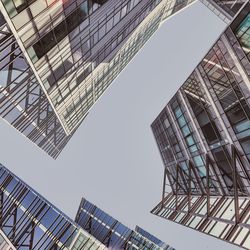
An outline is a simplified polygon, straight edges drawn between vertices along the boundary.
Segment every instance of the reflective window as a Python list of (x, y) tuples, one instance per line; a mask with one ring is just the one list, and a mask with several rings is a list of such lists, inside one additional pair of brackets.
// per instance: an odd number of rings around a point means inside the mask
[(243, 49), (246, 54), (247, 54), (248, 58), (250, 58), (250, 14), (248, 14), (246, 18), (242, 21), (235, 33), (235, 34)]
[(64, 20), (59, 24), (52, 30), (44, 36), (37, 42), (33, 46), (33, 48), (36, 54), (37, 58), (32, 60), (34, 61), (41, 58), (66, 36), (68, 34), (76, 28), (88, 15), (88, 3), (89, 2), (85, 1), (76, 9)]

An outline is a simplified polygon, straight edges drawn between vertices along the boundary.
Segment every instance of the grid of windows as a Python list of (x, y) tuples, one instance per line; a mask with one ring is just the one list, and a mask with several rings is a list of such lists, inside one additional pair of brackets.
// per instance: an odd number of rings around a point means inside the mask
[(242, 48), (247, 55), (248, 59), (250, 59), (250, 15), (249, 13), (241, 23), (237, 29), (235, 33), (236, 36), (239, 41)]
[[(143, 39), (138, 39), (131, 49), (125, 52), (128, 56), (119, 58), (119, 68), (115, 73), (115, 77), (121, 71), (148, 39), (158, 29), (163, 13), (165, 17), (169, 16), (190, 3), (192, 0), (187, 1), (161, 0), (154, 1), (152, 0), (143, 1), (139, 0), (123, 0), (119, 1), (114, 4), (108, 1), (94, 1), (88, 0), (47, 2), (38, 0), (34, 2), (25, 2), (25, 7), (21, 12), (17, 12), (15, 8), (10, 9), (7, 1), (3, 0), (2, 1), (31, 60), (60, 118), (67, 133), (71, 133), (80, 123), (96, 100), (103, 92), (107, 88), (106, 83), (99, 82), (97, 87), (95, 83), (100, 71), (104, 70), (108, 78), (110, 84), (114, 78), (113, 72), (108, 69), (116, 61), (111, 58), (124, 54), (119, 51), (127, 41), (137, 27), (147, 25), (143, 20), (150, 15), (156, 18), (155, 22), (150, 18), (151, 27), (149, 27)], [(159, 11), (160, 15), (154, 14), (150, 13)], [(157, 7), (161, 2), (161, 7)]]
[[(250, 80), (249, 75), (250, 63), (247, 50), (248, 42), (249, 18), (250, 4), (248, 3), (234, 21), (220, 37), (153, 123), (152, 128), (165, 165), (164, 172), (164, 184), (162, 200), (152, 211), (156, 215), (240, 246), (246, 249), (250, 249), (250, 234), (249, 227), (250, 209), (249, 205), (250, 177), (249, 145), (250, 135), (249, 125), (250, 119)], [(181, 150), (186, 157), (188, 162), (186, 172), (180, 165), (181, 161), (175, 156), (175, 171), (172, 170), (172, 163), (164, 158), (164, 147), (168, 147), (173, 153), (175, 148), (170, 149), (171, 143), (167, 135), (167, 129), (163, 126), (170, 126), (171, 123), (179, 129), (179, 138), (183, 138)], [(194, 168), (198, 167), (203, 166), (203, 176), (199, 179), (195, 174)], [(172, 190), (166, 189), (167, 177)], [(198, 146), (194, 151), (189, 149), (194, 145)], [(199, 193), (193, 187), (198, 184)], [(191, 134), (192, 138), (188, 139)]]
[[(235, 214), (234, 198), (230, 197), (209, 197), (211, 215), (209, 219), (207, 216), (207, 200), (206, 196), (194, 197), (193, 195), (190, 199), (190, 207), (186, 196), (178, 196), (178, 210), (176, 210), (176, 195), (170, 194), (165, 197), (164, 201), (158, 204), (152, 211), (152, 213), (166, 219), (168, 219), (180, 224), (196, 230), (213, 236), (244, 248), (245, 249), (250, 249), (249, 216), (244, 217), (241, 225), (231, 223), (236, 221)], [(240, 214), (242, 217), (245, 212), (249, 215), (249, 199), (241, 197), (239, 200)], [(190, 209), (193, 213), (189, 213)]]
[(52, 157), (56, 158), (70, 138), (70, 136), (67, 136), (49, 102), (41, 88), (32, 70), (26, 60), (11, 31), (5, 22), (0, 28), (0, 77), (1, 81), (0, 86), (0, 116), (22, 133), (33, 142), (48, 153)]
[[(104, 66), (100, 64), (113, 53), (117, 51), (118, 47), (122, 44), (124, 40), (128, 38), (132, 31), (142, 22), (145, 17), (146, 13), (149, 13), (155, 6), (158, 3), (154, 1), (150, 1), (150, 2), (140, 9), (139, 13), (132, 18), (128, 21), (127, 25), (123, 25), (122, 29), (109, 40), (97, 54), (93, 58), (89, 59), (92, 63), (85, 63), (89, 67), (88, 73), (86, 77), (92, 72), (93, 72), (87, 79), (79, 84), (72, 86), (72, 79), (70, 79), (70, 92), (67, 86), (66, 87), (61, 93), (65, 90), (67, 94), (62, 98), (59, 95), (58, 89), (54, 88), (54, 97), (55, 98), (51, 99), (56, 101), (56, 105), (58, 105), (58, 109), (67, 110), (65, 115), (65, 111), (61, 111), (66, 122), (70, 128), (72, 128), (81, 121), (82, 117), (88, 110), (93, 104), (96, 99), (96, 94), (92, 88), (93, 84), (87, 82), (92, 80), (92, 78), (96, 76), (96, 71), (92, 71), (99, 66), (102, 67)], [(83, 94), (87, 91), (88, 95)], [(58, 97), (61, 100), (58, 103)], [(78, 70), (82, 70), (80, 66)], [(109, 71), (105, 71), (106, 75)], [(63, 86), (64, 82), (60, 85)], [(98, 27), (98, 33), (100, 30)], [(92, 42), (90, 39), (90, 45)], [(130, 2), (126, 5), (127, 7)], [(121, 8), (119, 14), (122, 10)]]
[[(214, 96), (214, 100), (219, 102), (220, 113), (225, 115), (223, 117), (227, 126), (233, 129), (233, 133), (236, 135), (239, 142), (243, 148), (243, 151), (245, 146), (244, 142), (248, 143), (250, 132), (250, 107), (247, 98), (248, 98), (246, 90), (244, 87), (245, 83), (244, 83), (239, 71), (234, 63), (232, 63), (232, 60), (228, 52), (225, 47), (221, 41), (219, 41), (205, 58), (204, 58), (200, 68), (201, 74), (207, 83), (208, 89), (212, 94)], [(245, 155), (249, 158), (248, 154)], [(247, 147), (245, 151), (247, 153)]]
[[(177, 175), (176, 166), (183, 164), (183, 160), (177, 158), (173, 158), (173, 154), (177, 149), (181, 149), (182, 153), (187, 157), (184, 162), (191, 161), (199, 171), (204, 188), (206, 180), (206, 158), (208, 157), (213, 160), (216, 167), (212, 174), (218, 176), (218, 181), (213, 185), (229, 194), (233, 194), (234, 190), (234, 184), (232, 176), (232, 161), (231, 148), (230, 144), (234, 143), (242, 156), (242, 162), (237, 166), (237, 170), (240, 177), (237, 181), (237, 186), (243, 196), (249, 193), (250, 181), (248, 178), (250, 169), (249, 164), (249, 138), (250, 134), (249, 125), (249, 110), (249, 90), (248, 83), (244, 81), (237, 64), (232, 58), (222, 38), (220, 38), (204, 58), (185, 83), (152, 125), (153, 130), (165, 165), (172, 176), (168, 178), (173, 189), (176, 182), (172, 177)], [(170, 128), (170, 124), (175, 124), (179, 131), (179, 143), (183, 139), (182, 147), (174, 145), (175, 139), (170, 137), (172, 133), (164, 128), (167, 124)], [(245, 26), (248, 19), (244, 18), (235, 29), (237, 35), (241, 27)], [(186, 163), (182, 168), (187, 174), (189, 166)], [(172, 153), (165, 154), (166, 149)], [(184, 178), (181, 179), (184, 188)], [(168, 108), (171, 113), (166, 114)]]
[[(175, 250), (170, 247), (160, 240), (156, 241), (154, 236), (151, 235), (144, 231), (143, 235), (139, 232), (138, 228), (134, 231), (128, 228), (118, 221), (85, 199), (82, 199), (76, 217), (76, 223), (80, 225), (83, 229), (87, 231), (95, 237), (101, 242), (109, 249), (134, 249), (169, 250)], [(146, 237), (150, 235), (152, 237)]]
[[(103, 245), (81, 229), (70, 219), (46, 200), (4, 167), (0, 163), (0, 208), (0, 229), (13, 245), (16, 249), (25, 249), (27, 248), (31, 250), (36, 249), (44, 250), (51, 249), (68, 249), (77, 250), (84, 246), (84, 249), (106, 249)], [(0, 245), (3, 244), (3, 238), (0, 236)], [(6, 250), (10, 250), (11, 248), (6, 248)]]

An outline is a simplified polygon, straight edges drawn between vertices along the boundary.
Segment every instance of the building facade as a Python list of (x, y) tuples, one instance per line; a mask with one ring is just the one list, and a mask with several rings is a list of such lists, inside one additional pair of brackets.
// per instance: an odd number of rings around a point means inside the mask
[(250, 34), (250, 5), (248, 2), (242, 10), (213, 46), (152, 124), (152, 128), (164, 165), (164, 178), (162, 200), (152, 211), (152, 213), (169, 220), (240, 246), (246, 249), (250, 249), (250, 167)]
[(79, 225), (85, 230), (95, 237), (101, 242), (109, 249), (151, 249), (174, 250), (174, 249), (154, 236), (137, 226), (135, 230), (130, 229), (112, 217), (96, 206), (85, 199), (82, 199), (77, 213), (75, 221)]
[(89, 249), (93, 250), (100, 249), (106, 249), (106, 247), (95, 238), (85, 231), (73, 221), (45, 199), (6, 168), (0, 164), (0, 250), (16, 250), (14, 249), (32, 250), (38, 249), (43, 250), (53, 249), (54, 250), (59, 249), (72, 250)]
[[(195, 0), (77, 0), (66, 1), (22, 0), (17, 2), (10, 0), (0, 0), (0, 75), (1, 79), (0, 90), (0, 116), (51, 156), (56, 158), (88, 113), (90, 109), (107, 88), (158, 28), (162, 22)], [(246, 0), (239, 0), (232, 5), (231, 1), (201, 0), (205, 4), (226, 22), (230, 21)]]
[(82, 201), (75, 222), (71, 219), (6, 168), (0, 164), (0, 250), (15, 250), (19, 249), (26, 250), (81, 250), (124, 249), (140, 249), (175, 250), (166, 244), (147, 232), (139, 228), (134, 231), (132, 231), (97, 208), (93, 211), (93, 205), (87, 201)]
[(119, 73), (140, 49), (159, 26), (163, 17), (166, 18), (193, 1), (191, 0), (184, 1), (142, 0), (122, 0), (96, 1), (92, 0), (72, 1), (45, 1), (41, 0), (16, 2), (2, 0), (0, 4), (0, 74), (1, 78), (0, 95), (0, 115), (4, 119), (50, 155), (56, 158), (87, 114), (92, 106)]

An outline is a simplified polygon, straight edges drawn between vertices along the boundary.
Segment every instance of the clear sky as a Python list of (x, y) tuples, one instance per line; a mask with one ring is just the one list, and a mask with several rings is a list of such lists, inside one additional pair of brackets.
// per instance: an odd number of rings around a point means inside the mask
[(150, 128), (151, 123), (202, 58), (224, 28), (224, 24), (212, 13), (200, 3), (196, 4), (169, 19), (115, 81), (94, 107), (62, 153), (56, 161), (52, 159), (30, 142), (14, 129), (1, 120), (0, 125), (0, 162), (12, 171), (64, 212), (74, 219), (81, 197), (85, 197), (115, 218), (133, 229), (137, 224), (179, 250), (235, 250), (239, 248), (150, 214), (150, 210), (160, 201), (162, 191), (163, 171), (163, 165)]

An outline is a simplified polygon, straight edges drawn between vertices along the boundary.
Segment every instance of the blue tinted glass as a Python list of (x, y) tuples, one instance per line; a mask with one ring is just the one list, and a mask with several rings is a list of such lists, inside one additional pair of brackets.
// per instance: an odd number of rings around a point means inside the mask
[(198, 168), (199, 172), (199, 175), (202, 177), (206, 176), (206, 170), (204, 166)]
[(189, 147), (189, 151), (192, 153), (197, 151), (198, 149), (196, 145), (192, 145), (194, 146)]
[(188, 146), (191, 146), (195, 144), (194, 140), (192, 135), (191, 135), (187, 137), (186, 138), (186, 142)]
[(237, 31), (236, 32), (236, 36), (238, 37), (239, 41), (242, 46), (243, 50), (247, 53), (249, 53), (250, 45), (250, 14), (248, 14), (248, 15), (243, 21), (240, 25)]
[(182, 129), (183, 136), (188, 136), (186, 135), (190, 134), (190, 130), (188, 126), (189, 125), (185, 125)]
[(250, 129), (250, 121), (248, 120), (246, 120), (236, 125), (235, 128), (237, 132), (241, 132), (245, 130)]
[(202, 156), (196, 156), (192, 159), (194, 159), (194, 162), (197, 167), (204, 165), (203, 161), (201, 157)]
[(186, 125), (186, 121), (183, 115), (182, 116), (178, 118), (178, 123), (180, 127), (184, 127), (182, 126)]
[(182, 112), (179, 106), (178, 108), (176, 108), (174, 113), (175, 113), (176, 118), (177, 118), (182, 115)]

